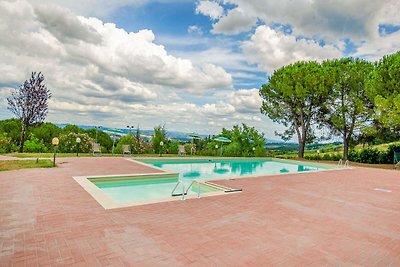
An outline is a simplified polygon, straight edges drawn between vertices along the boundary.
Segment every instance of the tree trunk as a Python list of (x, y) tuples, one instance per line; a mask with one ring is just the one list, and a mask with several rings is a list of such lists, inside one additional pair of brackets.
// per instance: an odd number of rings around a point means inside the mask
[(20, 143), (19, 152), (22, 153), (23, 153), (24, 149), (25, 134), (26, 128), (25, 124), (22, 120), (21, 125), (21, 130)]
[(347, 160), (348, 158), (348, 154), (349, 144), (350, 138), (348, 138), (344, 136), (343, 141), (344, 148), (343, 153), (343, 160)]
[(305, 143), (305, 139), (303, 140), (299, 138), (299, 145), (298, 158), (304, 158)]

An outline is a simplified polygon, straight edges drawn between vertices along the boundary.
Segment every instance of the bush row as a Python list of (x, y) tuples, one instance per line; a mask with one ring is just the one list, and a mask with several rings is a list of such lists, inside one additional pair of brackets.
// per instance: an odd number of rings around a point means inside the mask
[(384, 151), (376, 149), (368, 148), (360, 150), (353, 150), (349, 152), (349, 160), (351, 161), (363, 163), (374, 164), (393, 164), (394, 162), (394, 152), (400, 152), (400, 143), (396, 144), (394, 144), (390, 145), (386, 151)]
[[(400, 143), (396, 143), (398, 144), (393, 144), (389, 146), (387, 150), (382, 150), (371, 148), (367, 148), (359, 150), (351, 150), (349, 153), (349, 160), (355, 162), (373, 164), (394, 164), (394, 152), (400, 152)], [(315, 153), (309, 153), (305, 154), (304, 158), (308, 160), (316, 160), (337, 161), (343, 158), (342, 153), (323, 153), (319, 154)], [(298, 157), (297, 155), (292, 154), (288, 155), (282, 155), (279, 157), (289, 159)]]

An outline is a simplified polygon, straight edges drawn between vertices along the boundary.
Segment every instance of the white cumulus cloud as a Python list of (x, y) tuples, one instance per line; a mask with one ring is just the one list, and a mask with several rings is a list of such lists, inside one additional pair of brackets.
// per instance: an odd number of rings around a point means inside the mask
[(331, 58), (338, 58), (343, 55), (339, 48), (331, 45), (326, 45), (322, 46), (317, 42), (312, 40), (298, 39), (292, 35), (287, 35), (263, 25), (264, 26), (259, 26), (255, 32), (248, 41), (243, 42), (242, 48), (249, 62), (258, 64), (260, 67), (268, 73), (272, 73), (276, 69), (288, 64), (298, 61), (316, 60), (319, 61)]
[(201, 0), (197, 3), (196, 8), (196, 13), (198, 14), (202, 14), (209, 17), (214, 20), (221, 18), (224, 12), (224, 8), (217, 3), (218, 2), (205, 0)]

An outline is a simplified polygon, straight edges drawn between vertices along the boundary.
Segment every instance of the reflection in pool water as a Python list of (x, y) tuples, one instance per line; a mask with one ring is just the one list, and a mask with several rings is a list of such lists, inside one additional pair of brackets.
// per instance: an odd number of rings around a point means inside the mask
[(206, 179), (225, 178), (258, 175), (269, 174), (290, 173), (297, 172), (314, 171), (327, 168), (305, 165), (303, 163), (289, 162), (285, 162), (270, 160), (248, 159), (222, 160), (216, 159), (218, 160), (182, 160), (184, 161), (172, 160), (159, 161), (157, 160), (143, 160), (144, 162), (171, 172), (178, 172), (181, 180), (194, 179)]

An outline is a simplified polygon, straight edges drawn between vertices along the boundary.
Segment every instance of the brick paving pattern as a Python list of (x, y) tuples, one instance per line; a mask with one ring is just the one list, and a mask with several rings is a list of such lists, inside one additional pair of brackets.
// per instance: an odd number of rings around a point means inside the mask
[[(244, 189), (242, 193), (182, 201), (177, 201), (110, 210), (105, 210), (71, 177), (82, 175), (100, 175), (130, 173), (148, 173), (157, 171), (148, 167), (119, 158), (61, 158), (57, 169), (30, 169), (0, 173), (0, 266), (256, 266), (269, 266), (273, 265), (290, 266), (400, 266), (400, 172), (384, 170), (360, 168), (325, 172), (255, 178), (240, 179), (218, 182), (229, 187)], [(392, 190), (388, 192), (374, 190), (377, 188)]]

